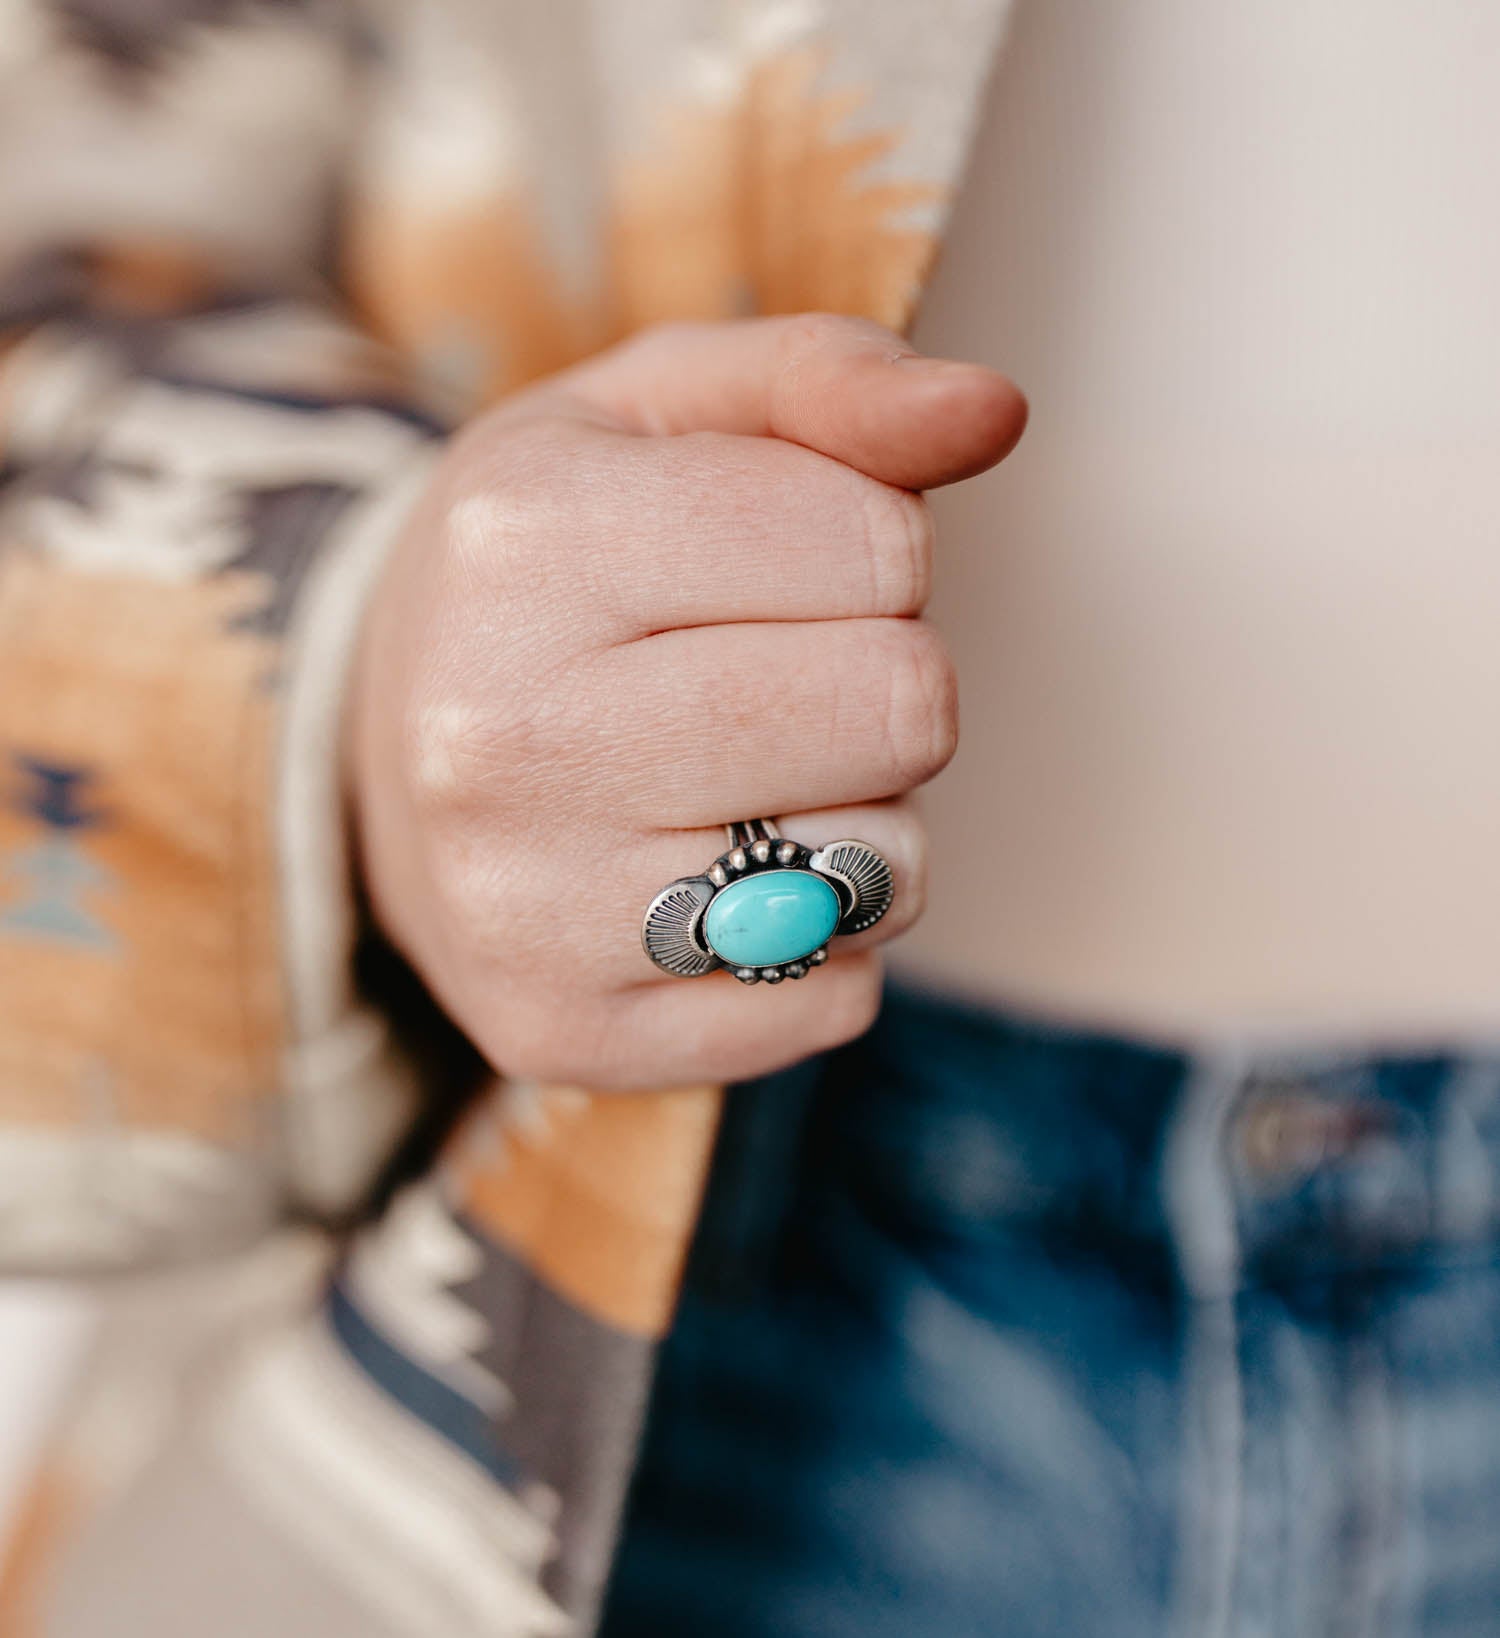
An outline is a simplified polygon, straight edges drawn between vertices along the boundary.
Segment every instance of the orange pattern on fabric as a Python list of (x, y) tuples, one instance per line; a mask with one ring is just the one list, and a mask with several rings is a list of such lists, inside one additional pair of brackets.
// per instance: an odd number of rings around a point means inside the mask
[(422, 375), (456, 385), (471, 402), (489, 402), (514, 386), (558, 370), (599, 347), (603, 340), (597, 321), (564, 300), (547, 259), (534, 214), (523, 202), (498, 196), (460, 210), (369, 197), (353, 206), (345, 239), (346, 285), (361, 317), (373, 331), (410, 357)]
[[(282, 1021), (271, 832), (273, 704), (266, 682), (273, 651), (268, 640), (229, 627), (264, 602), (266, 582), (237, 573), (183, 586), (69, 572), (19, 552), (0, 557), (0, 751), (90, 770), (90, 795), (106, 818), (75, 841), (99, 880), (79, 893), (112, 948), (0, 930), (0, 1120), (67, 1128), (103, 1117), (129, 1127), (170, 1128), (237, 1145), (252, 1140), (278, 1082)], [(0, 928), (25, 888), (6, 865), (38, 842), (41, 827), (10, 799), (0, 806)]]
[(869, 99), (859, 90), (822, 88), (827, 51), (809, 46), (769, 58), (750, 70), (743, 95), (727, 108), (681, 109), (668, 116), (653, 150), (625, 170), (619, 187), (611, 240), (625, 328), (660, 319), (823, 310), (865, 317), (899, 328), (908, 323), (936, 246), (932, 233), (900, 223), (901, 214), (944, 197), (945, 189), (917, 183), (871, 180), (870, 169), (900, 147), (900, 132), (845, 133)]
[(89, 294), (102, 309), (141, 315), (171, 315), (206, 303), (230, 283), (227, 269), (206, 251), (193, 246), (144, 239), (136, 241), (113, 240), (89, 257)]
[(633, 1335), (658, 1339), (668, 1328), (701, 1195), (705, 1163), (716, 1128), (720, 1096), (713, 1088), (644, 1094), (596, 1095), (565, 1089), (516, 1088), (476, 1116), (461, 1135), (447, 1171), (455, 1202), (482, 1230), (528, 1263), (548, 1283), (594, 1318)]
[(41, 1638), (46, 1629), (42, 1606), (53, 1570), (64, 1544), (73, 1536), (75, 1524), (83, 1510), (59, 1472), (45, 1467), (31, 1485), (0, 1556), (0, 1638)]
[(818, 310), (868, 317), (898, 328), (907, 324), (935, 252), (935, 236), (900, 219), (943, 198), (948, 190), (923, 183), (871, 179), (870, 170), (902, 145), (900, 131), (847, 132), (869, 99), (863, 90), (823, 88), (827, 50), (808, 46), (771, 57), (750, 69), (742, 93), (727, 105), (681, 105), (663, 114), (655, 137), (612, 179), (606, 225), (604, 276), (596, 294), (570, 296), (552, 265), (533, 201), (501, 192), (459, 208), (371, 191), (352, 202), (342, 252), (346, 288), (371, 329), (409, 356), (418, 373), (452, 381), (459, 360), (463, 395), (479, 404), (575, 361), (651, 322)]

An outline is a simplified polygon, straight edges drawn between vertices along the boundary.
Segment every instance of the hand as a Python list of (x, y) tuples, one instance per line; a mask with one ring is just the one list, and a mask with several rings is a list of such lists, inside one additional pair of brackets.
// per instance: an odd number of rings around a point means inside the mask
[[(364, 870), (381, 924), (492, 1063), (506, 1073), (605, 1088), (733, 1080), (765, 1073), (862, 1033), (879, 1006), (879, 944), (908, 927), (922, 909), (925, 838), (907, 796), (948, 762), (958, 735), (955, 677), (941, 641), (918, 617), (929, 594), (934, 531), (919, 490), (969, 476), (1001, 460), (1021, 435), (1026, 405), (1005, 378), (979, 367), (922, 359), (895, 335), (864, 322), (815, 316), (659, 329), (510, 399), (457, 437), (376, 591), (356, 668), (349, 751)], [(669, 878), (700, 871), (725, 848), (724, 823), (764, 815), (805, 843), (857, 836), (883, 851), (896, 872), (896, 902), (877, 929), (833, 945), (829, 962), (800, 983), (745, 988), (725, 972), (689, 981), (665, 976), (643, 954), (639, 930), (645, 904)]]

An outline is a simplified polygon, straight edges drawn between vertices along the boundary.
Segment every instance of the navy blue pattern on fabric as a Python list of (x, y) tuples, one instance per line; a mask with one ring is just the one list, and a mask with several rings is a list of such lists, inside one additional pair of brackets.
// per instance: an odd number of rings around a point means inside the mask
[(352, 1359), (382, 1391), (464, 1453), (503, 1486), (514, 1489), (522, 1476), (495, 1439), (494, 1422), (477, 1404), (400, 1352), (366, 1319), (337, 1280), (330, 1289), (326, 1310), (334, 1333)]

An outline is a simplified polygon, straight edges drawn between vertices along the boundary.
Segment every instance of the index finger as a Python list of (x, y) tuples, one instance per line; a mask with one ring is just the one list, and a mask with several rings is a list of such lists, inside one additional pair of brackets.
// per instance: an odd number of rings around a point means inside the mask
[(1025, 398), (1006, 377), (983, 366), (922, 357), (895, 333), (867, 321), (821, 314), (670, 326), (652, 330), (557, 377), (549, 386), (608, 415), (627, 431), (659, 435), (711, 431), (777, 437), (816, 450), (886, 483), (917, 491), (973, 476), (1002, 460), (1020, 438), (1028, 414)]

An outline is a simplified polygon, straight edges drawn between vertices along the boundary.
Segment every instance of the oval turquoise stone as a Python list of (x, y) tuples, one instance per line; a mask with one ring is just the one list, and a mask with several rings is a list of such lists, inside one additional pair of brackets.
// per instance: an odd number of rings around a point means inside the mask
[(771, 870), (731, 882), (714, 897), (704, 917), (704, 938), (715, 953), (730, 966), (764, 967), (796, 961), (821, 948), (834, 932), (842, 910), (835, 889), (821, 877), (803, 870)]

